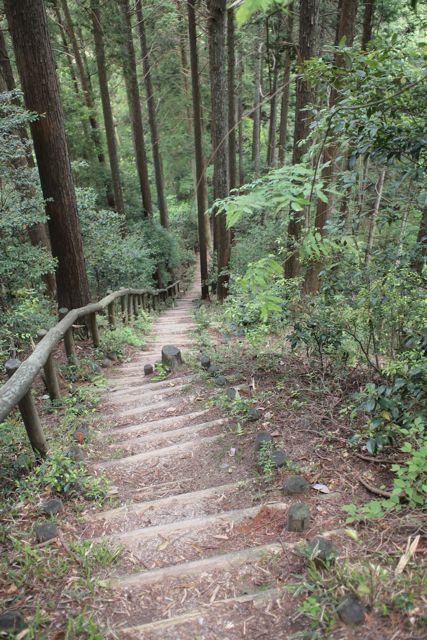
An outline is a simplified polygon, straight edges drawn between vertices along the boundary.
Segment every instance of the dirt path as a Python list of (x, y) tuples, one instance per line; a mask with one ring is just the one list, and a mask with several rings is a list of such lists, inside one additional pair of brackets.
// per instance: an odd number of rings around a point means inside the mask
[(82, 537), (107, 541), (124, 548), (119, 564), (113, 570), (99, 612), (102, 626), (108, 629), (109, 637), (128, 639), (134, 638), (213, 639), (288, 637), (289, 596), (280, 589), (280, 575), (284, 567), (282, 555), (296, 543), (279, 544), (277, 537), (283, 526), (284, 504), (279, 500), (262, 507), (255, 499), (253, 466), (246, 460), (233, 458), (224, 439), (228, 419), (215, 408), (206, 409), (206, 391), (185, 364), (173, 378), (154, 383), (144, 376), (144, 365), (159, 359), (162, 344), (173, 344), (181, 349), (184, 358), (195, 351), (193, 311), (199, 288), (197, 281), (190, 291), (156, 321), (146, 351), (110, 373), (110, 385), (101, 407), (104, 417), (112, 427), (104, 438), (106, 442), (95, 463), (95, 471), (104, 471), (113, 484), (120, 501), (119, 506), (86, 519)]

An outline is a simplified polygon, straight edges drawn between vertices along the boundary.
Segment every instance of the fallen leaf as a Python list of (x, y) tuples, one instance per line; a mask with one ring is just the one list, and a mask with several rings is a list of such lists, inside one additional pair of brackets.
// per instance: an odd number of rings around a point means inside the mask
[(166, 549), (169, 546), (170, 542), (169, 540), (166, 540), (160, 544), (157, 548), (157, 551), (162, 551)]

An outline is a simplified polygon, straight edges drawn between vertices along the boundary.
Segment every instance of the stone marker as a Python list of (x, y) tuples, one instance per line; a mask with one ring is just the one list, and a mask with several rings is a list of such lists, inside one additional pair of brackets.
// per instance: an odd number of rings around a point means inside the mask
[(262, 414), (260, 410), (256, 408), (251, 408), (248, 413), (248, 419), (251, 421), (255, 421), (261, 418)]
[(174, 371), (180, 367), (183, 364), (181, 352), (178, 348), (172, 345), (165, 345), (162, 349), (162, 364), (167, 367), (172, 371)]
[(233, 387), (229, 387), (226, 391), (226, 394), (229, 400), (233, 401), (239, 398), (239, 394), (238, 389), (237, 389)]
[(216, 376), (219, 372), (219, 371), (218, 367), (214, 365), (210, 365), (207, 369), (207, 373), (212, 376)]
[(67, 456), (76, 461), (80, 462), (84, 460), (84, 455), (82, 450), (80, 446), (76, 445), (71, 445), (67, 450), (66, 455), (67, 453)]
[(110, 368), (112, 367), (114, 363), (110, 358), (106, 357), (105, 357), (101, 365), (102, 368)]
[(18, 611), (6, 611), (0, 615), (0, 631), (20, 631), (26, 627), (25, 621), (23, 615)]
[(274, 464), (275, 464), (276, 468), (280, 468), (286, 465), (287, 461), (287, 458), (283, 451), (274, 449), (271, 454), (271, 459)]
[(55, 515), (63, 511), (64, 507), (62, 501), (59, 499), (54, 498), (47, 501), (42, 504), (41, 509), (42, 513), (46, 515), (51, 516)]
[(226, 386), (228, 381), (227, 380), (224, 375), (219, 375), (214, 377), (214, 383), (218, 386)]
[(112, 351), (108, 352), (105, 355), (108, 359), (114, 362), (118, 360), (118, 357), (116, 352)]
[(350, 594), (341, 601), (337, 608), (337, 612), (340, 618), (345, 624), (353, 626), (362, 624), (365, 620), (365, 614), (363, 606), (358, 598), (355, 594)]
[(288, 512), (287, 529), (293, 532), (302, 532), (308, 529), (310, 522), (310, 509), (306, 504), (302, 503), (296, 503), (291, 506)]
[(211, 361), (210, 357), (206, 355), (202, 355), (200, 361), (202, 368), (205, 368), (203, 369), (208, 370), (211, 366)]
[(146, 376), (150, 375), (154, 373), (154, 367), (152, 364), (148, 363), (144, 365), (144, 375)]
[(271, 435), (265, 432), (261, 432), (255, 435), (255, 450), (259, 452), (263, 444), (272, 443), (273, 439)]
[(321, 536), (316, 536), (307, 544), (306, 549), (309, 554), (315, 561), (319, 561), (322, 563), (329, 561), (333, 561), (337, 555), (337, 550), (335, 546), (332, 541), (328, 539)]
[(284, 494), (289, 496), (303, 494), (307, 492), (310, 487), (309, 483), (306, 479), (299, 475), (292, 475), (287, 478), (284, 484), (283, 489)]
[(45, 523), (47, 524), (37, 525), (34, 530), (36, 541), (39, 543), (43, 543), (55, 538), (59, 536), (59, 530), (56, 524), (52, 523)]

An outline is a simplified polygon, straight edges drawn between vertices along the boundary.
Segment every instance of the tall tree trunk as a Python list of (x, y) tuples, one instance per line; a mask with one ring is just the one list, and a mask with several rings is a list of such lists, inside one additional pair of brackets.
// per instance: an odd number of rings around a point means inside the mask
[[(301, 144), (307, 137), (309, 133), (310, 119), (306, 111), (307, 106), (314, 102), (314, 92), (300, 67), (297, 78), (296, 87), (295, 122), (292, 164), (300, 164), (309, 144)], [(308, 60), (314, 57), (316, 52), (316, 38), (320, 0), (300, 0), (298, 63), (301, 67)], [(285, 274), (288, 279), (299, 275), (300, 267), (297, 244), (300, 240), (303, 220), (300, 212), (291, 211), (288, 226), (288, 238), (289, 254), (285, 262)]]
[(427, 205), (423, 209), (417, 236), (415, 250), (416, 248), (415, 256), (411, 264), (412, 268), (418, 273), (421, 274), (426, 263), (427, 259)]
[(275, 58), (274, 67), (272, 73), (272, 85), (270, 99), (270, 106), (269, 125), (267, 155), (267, 167), (274, 167), (276, 162), (276, 127), (277, 105), (277, 90), (279, 70), (278, 60)]
[(160, 146), (157, 124), (156, 111), (153, 86), (151, 78), (151, 70), (149, 53), (146, 39), (144, 18), (142, 13), (141, 0), (136, 0), (136, 13), (139, 30), (139, 34), (147, 101), (148, 116), (150, 129), (157, 196), (161, 225), (166, 228), (168, 227), (168, 214), (164, 183), (164, 178)]
[[(61, 0), (61, 5), (64, 16), (64, 26), (68, 35), (77, 69), (83, 93), (84, 102), (88, 111), (88, 118), (91, 131), (91, 135), (98, 160), (105, 173), (105, 157), (101, 138), (101, 134), (96, 115), (96, 110), (90, 78), (87, 72), (83, 56), (77, 38), (67, 2), (67, 0)], [(110, 181), (106, 179), (105, 185), (108, 204), (114, 208), (115, 204)]]
[[(208, 0), (209, 65), (211, 89), (211, 106), (212, 138), (214, 165), (214, 172), (213, 183), (215, 199), (221, 199), (227, 196), (229, 192), (228, 159), (228, 125), (227, 102), (226, 54), (225, 39), (226, 0)], [(218, 250), (218, 276), (217, 294), (220, 301), (224, 300), (227, 294), (228, 274), (224, 272), (228, 267), (230, 256), (230, 233), (226, 225), (226, 217), (224, 213), (218, 213), (215, 217), (216, 231)]]
[(290, 87), (291, 57), (291, 52), (293, 45), (292, 41), (293, 23), (293, 1), (288, 5), (288, 14), (286, 20), (286, 45), (283, 63), (284, 70), (283, 75), (283, 86), (281, 102), (281, 106), (279, 130), (278, 155), (279, 165), (282, 166), (285, 164), (288, 122)]
[(236, 63), (235, 40), (235, 26), (234, 9), (230, 8), (227, 12), (227, 66), (228, 88), (228, 140), (229, 162), (229, 184), (230, 190), (235, 189), (238, 185), (237, 174), (236, 151), (236, 98), (235, 73)]
[(243, 123), (243, 116), (244, 118), (242, 96), (241, 98), (243, 83), (243, 59), (241, 53), (238, 58), (238, 62), (237, 66), (238, 72), (237, 110), (238, 126), (238, 163), (239, 185), (240, 187), (244, 185), (245, 181), (244, 166), (244, 146)]
[(57, 261), (56, 280), (59, 306), (71, 308), (87, 305), (89, 299), (89, 289), (84, 260), (82, 241), (75, 194), (66, 140), (63, 113), (59, 95), (59, 86), (55, 71), (55, 64), (48, 30), (47, 17), (43, 0), (21, 0), (18, 4), (13, 0), (6, 0), (4, 4), (14, 46), (16, 62), (20, 76), (27, 110), (44, 115), (38, 120), (31, 123), (31, 129), (42, 189), (46, 204), (52, 252)]
[(372, 37), (373, 21), (374, 10), (375, 0), (364, 0), (364, 15), (362, 37), (361, 46), (364, 51), (366, 50), (370, 41)]
[(105, 57), (105, 50), (100, 7), (99, 0), (90, 0), (91, 15), (96, 54), (96, 58), (104, 122), (106, 134), (109, 159), (114, 196), (115, 208), (123, 217), (123, 229), (125, 228), (124, 211), (124, 205), (116, 139), (109, 91)]
[(151, 192), (149, 180), (146, 149), (139, 88), (138, 82), (136, 60), (134, 44), (129, 0), (121, 0), (126, 29), (126, 38), (127, 60), (128, 73), (126, 78), (128, 89), (129, 112), (131, 117), (136, 164), (143, 207), (146, 216), (152, 217), (153, 212), (152, 205)]
[(196, 171), (197, 202), (198, 220), (199, 253), (201, 273), (201, 289), (202, 299), (209, 299), (208, 274), (207, 240), (206, 235), (206, 213), (205, 190), (206, 179), (202, 140), (202, 124), (201, 101), (199, 78), (199, 70), (195, 6), (196, 0), (188, 0), (187, 4), (188, 20), (188, 31), (190, 55), (193, 105), (193, 119)]
[(253, 115), (252, 151), (252, 159), (254, 163), (254, 169), (255, 177), (259, 177), (261, 172), (260, 159), (260, 145), (261, 123), (262, 82), (262, 58), (263, 46), (262, 42), (257, 42), (256, 46), (255, 69), (255, 89)]
[(376, 224), (380, 208), (382, 198), (385, 175), (386, 170), (383, 168), (380, 173), (380, 175), (376, 187), (376, 197), (374, 207), (371, 213), (369, 224), (367, 243), (365, 258), (365, 267), (369, 267), (371, 261), (375, 235)]
[[(341, 9), (337, 25), (336, 42), (339, 43), (344, 36), (346, 39), (346, 46), (351, 47), (354, 39), (356, 17), (358, 0), (341, 0)], [(337, 147), (335, 142), (331, 142), (324, 147), (323, 160), (324, 166), (321, 176), (323, 185), (326, 189), (333, 184), (335, 176), (335, 162), (337, 151)], [(327, 201), (318, 200), (316, 212), (315, 226), (322, 236), (324, 235), (326, 222), (330, 214), (333, 203), (333, 194), (329, 193)], [(319, 277), (322, 266), (322, 261), (317, 261), (307, 270), (304, 287), (306, 292), (315, 293), (320, 289), (320, 279)], [(333, 108), (336, 103), (338, 95), (336, 89), (332, 87), (329, 99), (329, 107)], [(338, 53), (335, 56), (335, 63), (337, 67), (343, 67), (345, 63), (342, 54)]]
[[(13, 91), (16, 87), (12, 68), (7, 50), (3, 32), (0, 28), (0, 92)], [(41, 246), (51, 255), (51, 247), (47, 225), (44, 223), (38, 223), (27, 228), (29, 238), (32, 245), (36, 247)], [(19, 133), (23, 146), (23, 152), (22, 157), (11, 160), (15, 169), (24, 168), (28, 168), (33, 170), (35, 166), (31, 153), (25, 153), (28, 140), (26, 131), (22, 128)], [(49, 296), (54, 300), (56, 297), (56, 285), (54, 273), (47, 273), (43, 277)], [(21, 184), (17, 184), (16, 189), (22, 193), (23, 197), (32, 199), (36, 197), (36, 193), (34, 188), (31, 184), (25, 185)]]

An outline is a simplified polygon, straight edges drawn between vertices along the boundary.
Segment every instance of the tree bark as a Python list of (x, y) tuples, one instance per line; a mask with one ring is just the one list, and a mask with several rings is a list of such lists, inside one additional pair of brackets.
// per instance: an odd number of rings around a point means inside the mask
[(293, 1), (288, 7), (288, 14), (286, 20), (286, 44), (283, 63), (284, 70), (283, 75), (283, 86), (281, 102), (280, 122), (279, 127), (278, 157), (279, 165), (281, 166), (285, 165), (287, 136), (288, 128), (289, 98), (290, 94), (291, 51), (293, 47), (292, 39), (293, 23)]
[(150, 184), (149, 181), (146, 149), (140, 95), (138, 82), (136, 60), (134, 44), (129, 0), (121, 0), (122, 10), (124, 17), (126, 32), (126, 46), (127, 68), (128, 73), (126, 78), (128, 90), (129, 113), (131, 117), (136, 164), (143, 207), (146, 216), (152, 217), (153, 213)]
[(64, 118), (59, 95), (59, 86), (55, 71), (55, 64), (48, 30), (47, 17), (43, 0), (22, 0), (18, 4), (12, 0), (6, 0), (4, 4), (14, 46), (16, 61), (23, 89), (26, 108), (42, 115), (37, 121), (31, 123), (31, 129), (42, 189), (46, 204), (52, 252), (58, 263), (56, 275), (58, 302), (60, 307), (74, 308), (86, 305), (89, 300), (89, 289), (84, 260), (82, 241), (75, 194), (65, 133)]
[[(307, 106), (314, 102), (314, 93), (312, 88), (300, 68), (297, 78), (296, 89), (295, 122), (292, 164), (300, 164), (309, 145), (303, 142), (309, 134), (310, 119), (306, 111)], [(316, 52), (316, 38), (320, 0), (300, 0), (299, 33), (298, 62), (301, 67), (306, 61), (314, 57)], [(300, 212), (291, 211), (288, 226), (288, 236), (289, 254), (285, 262), (285, 277), (291, 278), (299, 275), (300, 267), (297, 244), (300, 240), (303, 220)]]
[[(338, 44), (344, 36), (346, 39), (346, 46), (351, 47), (353, 44), (358, 0), (341, 0), (341, 8), (337, 27), (336, 38)], [(324, 189), (329, 187), (333, 183), (335, 176), (335, 161), (337, 153), (337, 147), (335, 142), (331, 142), (324, 147), (323, 160), (324, 166), (321, 176)], [(315, 226), (322, 236), (324, 235), (326, 222), (330, 214), (333, 203), (333, 194), (328, 193), (328, 199), (326, 203), (319, 199), (317, 204), (315, 222)], [(307, 270), (304, 287), (306, 292), (315, 293), (320, 289), (320, 279), (319, 277), (323, 262), (317, 261)], [(336, 88), (332, 86), (329, 99), (329, 107), (332, 108), (336, 103), (338, 95)], [(342, 54), (338, 53), (335, 56), (335, 63), (337, 67), (342, 67), (346, 64)]]
[(239, 185), (240, 187), (244, 185), (245, 181), (244, 164), (244, 146), (243, 123), (243, 119), (244, 115), (243, 110), (243, 105), (241, 96), (243, 84), (243, 59), (241, 53), (238, 58), (238, 62), (237, 66), (238, 72), (237, 110), (238, 126), (238, 163)]
[(99, 0), (90, 0), (90, 6), (93, 32), (95, 44), (97, 67), (105, 129), (106, 133), (108, 151), (115, 205), (116, 211), (123, 216), (123, 229), (125, 228), (124, 211), (124, 205), (116, 139), (112, 112), (109, 91), (105, 57), (105, 49)]
[(374, 8), (375, 0), (364, 0), (364, 17), (363, 24), (362, 39), (361, 44), (362, 50), (366, 51), (369, 43), (372, 37), (373, 22)]
[[(16, 87), (12, 68), (6, 47), (3, 31), (0, 28), (0, 92), (13, 91)], [(48, 230), (46, 223), (39, 223), (27, 228), (29, 238), (32, 245), (36, 247), (41, 246), (51, 255), (51, 248)], [(27, 132), (22, 128), (19, 133), (23, 146), (23, 156), (12, 160), (13, 165), (16, 169), (23, 168), (27, 168), (33, 170), (35, 166), (33, 158), (30, 153), (25, 153), (28, 141)], [(56, 285), (54, 273), (47, 273), (43, 277), (49, 297), (56, 299)], [(32, 185), (27, 185), (17, 184), (16, 189), (22, 193), (23, 197), (33, 199), (36, 197), (36, 192)]]
[(424, 207), (423, 209), (416, 241), (416, 253), (415, 257), (412, 262), (412, 267), (417, 273), (421, 274), (426, 263), (427, 257), (427, 207)]
[(380, 208), (383, 190), (386, 169), (384, 168), (380, 171), (380, 175), (376, 187), (376, 194), (375, 204), (370, 217), (368, 234), (366, 251), (365, 258), (365, 267), (369, 267), (371, 261), (375, 235), (376, 224)]
[(276, 162), (276, 130), (277, 108), (277, 91), (279, 68), (277, 58), (274, 64), (271, 95), (270, 98), (270, 104), (269, 127), (268, 136), (267, 159), (267, 166), (271, 168), (275, 166)]
[(235, 40), (235, 26), (234, 9), (230, 8), (227, 12), (227, 66), (228, 88), (228, 140), (229, 162), (229, 184), (230, 190), (234, 189), (238, 186), (237, 173), (236, 150), (236, 86), (235, 73), (236, 63)]
[(261, 170), (260, 155), (260, 145), (261, 123), (261, 112), (262, 90), (261, 82), (262, 70), (262, 56), (263, 46), (262, 42), (257, 43), (256, 47), (255, 66), (255, 90), (253, 114), (252, 150), (252, 159), (254, 163), (254, 172), (257, 179), (260, 175)]
[(165, 193), (163, 167), (162, 162), (158, 130), (153, 86), (151, 78), (151, 70), (149, 53), (146, 39), (144, 18), (142, 13), (141, 0), (136, 0), (136, 13), (139, 30), (139, 34), (146, 92), (148, 115), (151, 137), (152, 150), (158, 203), (161, 225), (166, 228), (169, 226), (167, 205)]
[[(208, 0), (209, 65), (211, 89), (211, 119), (214, 168), (213, 186), (215, 199), (221, 199), (228, 196), (229, 190), (228, 159), (228, 125), (227, 102), (226, 54), (225, 39), (226, 0)], [(218, 251), (218, 277), (217, 294), (220, 301), (224, 300), (227, 294), (228, 274), (224, 272), (228, 267), (230, 256), (230, 233), (226, 225), (226, 217), (224, 213), (218, 213), (215, 217), (216, 232)]]
[(187, 4), (188, 22), (188, 30), (190, 57), (193, 106), (193, 120), (195, 153), (196, 167), (196, 188), (197, 200), (198, 222), (199, 254), (201, 273), (201, 289), (202, 299), (209, 299), (208, 274), (207, 243), (206, 232), (206, 212), (205, 191), (206, 179), (202, 140), (202, 124), (201, 101), (199, 78), (199, 70), (196, 23), (195, 4), (196, 0), (188, 0)]

